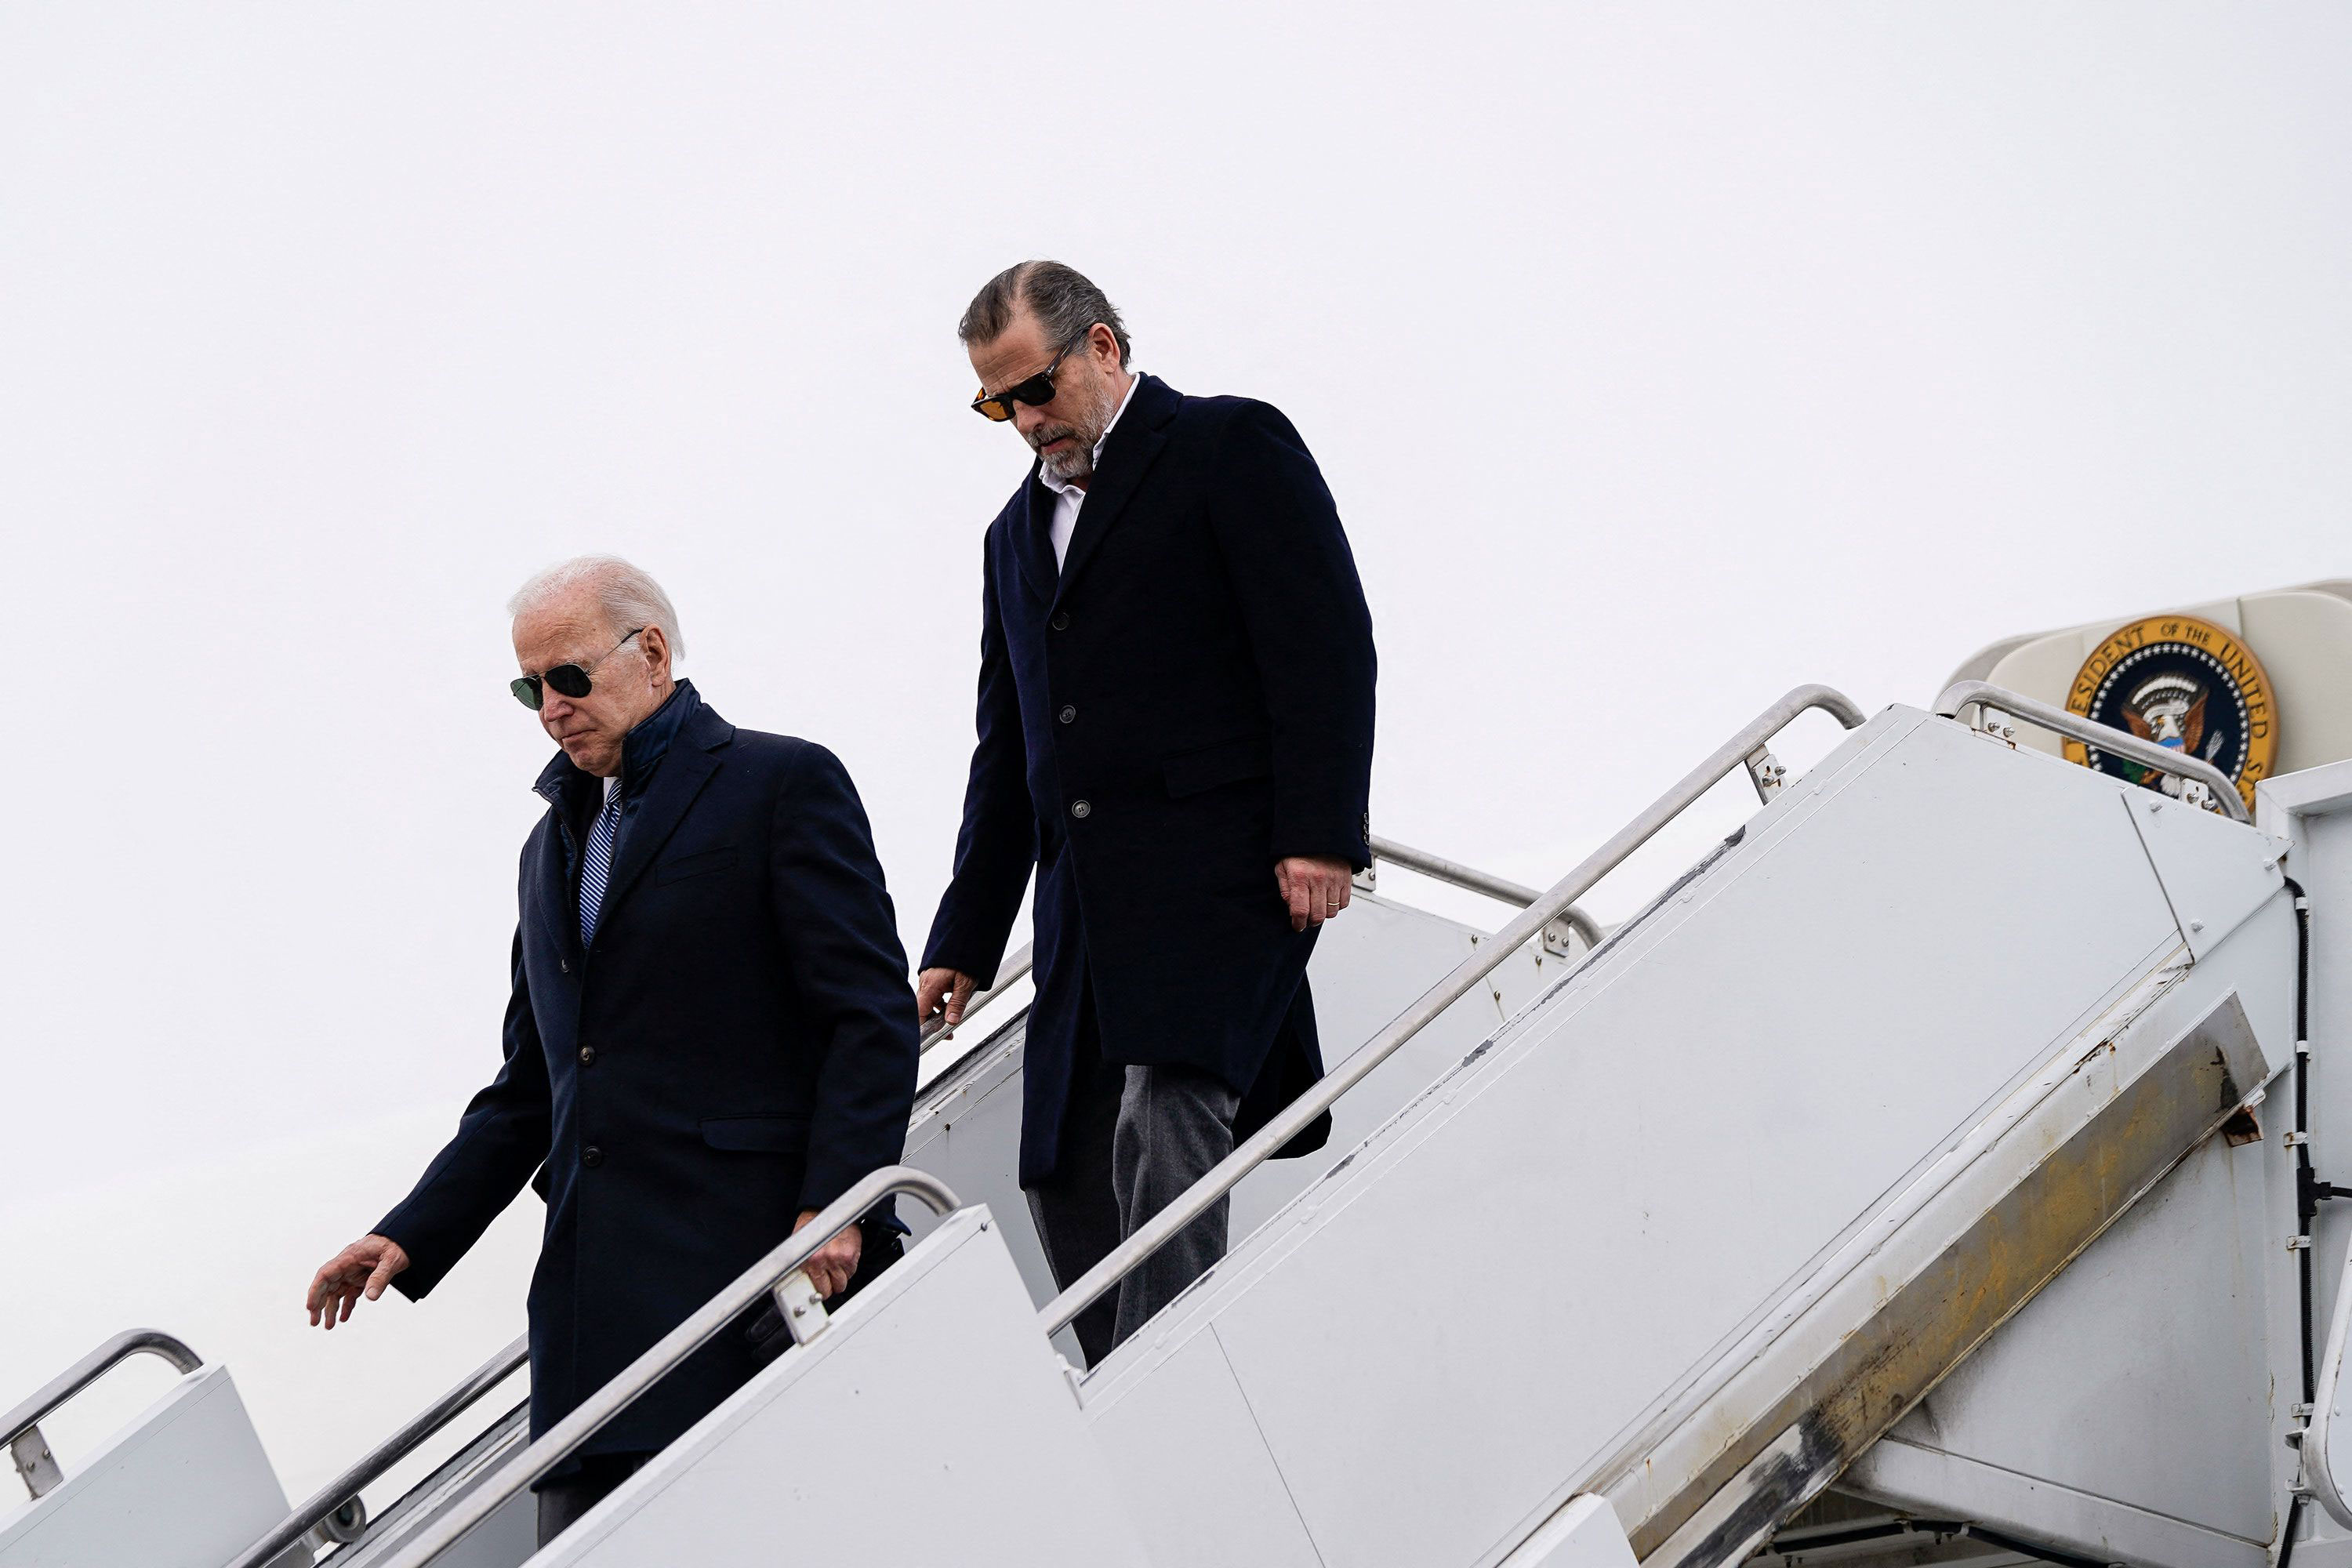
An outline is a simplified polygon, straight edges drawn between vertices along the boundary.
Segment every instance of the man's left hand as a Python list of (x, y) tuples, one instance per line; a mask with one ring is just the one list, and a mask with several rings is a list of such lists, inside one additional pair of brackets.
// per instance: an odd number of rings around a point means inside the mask
[(1319, 925), (1346, 908), (1350, 900), (1353, 876), (1348, 862), (1331, 858), (1289, 857), (1279, 861), (1275, 868), (1278, 889), (1289, 907), (1290, 921), (1295, 932)]
[[(861, 1227), (852, 1223), (816, 1251), (801, 1266), (821, 1298), (829, 1300), (845, 1289), (856, 1270), (862, 1249)], [(793, 1226), (795, 1233), (816, 1217), (818, 1211), (813, 1209), (801, 1212)]]

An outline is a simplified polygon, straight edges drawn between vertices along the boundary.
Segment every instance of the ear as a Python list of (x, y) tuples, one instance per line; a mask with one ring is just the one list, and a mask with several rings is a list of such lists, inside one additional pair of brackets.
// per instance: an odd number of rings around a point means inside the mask
[(1089, 330), (1087, 340), (1087, 353), (1107, 368), (1114, 371), (1120, 368), (1120, 354), (1117, 338), (1106, 323), (1097, 322)]
[(648, 668), (649, 674), (656, 683), (671, 678), (671, 649), (663, 629), (656, 624), (646, 627), (640, 635), (638, 640)]

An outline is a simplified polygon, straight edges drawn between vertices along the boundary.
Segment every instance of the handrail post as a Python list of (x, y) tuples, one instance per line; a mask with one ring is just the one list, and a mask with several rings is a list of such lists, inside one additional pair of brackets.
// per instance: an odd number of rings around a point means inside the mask
[(169, 1363), (184, 1376), (203, 1367), (202, 1358), (174, 1336), (152, 1329), (132, 1329), (111, 1337), (81, 1358), (0, 1419), (0, 1442), (8, 1447), (16, 1468), (36, 1500), (61, 1482), (62, 1475), (38, 1428), (38, 1422), (121, 1363), (136, 1354), (152, 1354)]
[(1792, 689), (1732, 738), (1397, 1016), (1374, 1039), (1323, 1078), (1050, 1302), (1040, 1313), (1040, 1325), (1048, 1334), (1064, 1327), (1361, 1080), (1659, 831), (1798, 716), (1812, 709), (1829, 712), (1849, 730), (1861, 727), (1866, 718), (1850, 700), (1825, 685), (1807, 685)]
[(1999, 712), (2089, 746), (2126, 757), (2145, 767), (2203, 785), (2224, 815), (2250, 826), (2252, 818), (2234, 782), (2212, 763), (2098, 722), (2091, 719), (1980, 680), (1957, 682), (1938, 696), (1934, 710), (1938, 716), (1955, 719), (1969, 707)]

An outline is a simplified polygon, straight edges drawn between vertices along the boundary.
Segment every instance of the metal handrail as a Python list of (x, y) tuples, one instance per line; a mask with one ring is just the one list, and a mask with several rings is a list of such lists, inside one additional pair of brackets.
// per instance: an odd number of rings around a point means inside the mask
[(234, 1561), (230, 1568), (265, 1568), (321, 1521), (339, 1511), (393, 1467), (520, 1368), (529, 1358), (529, 1340), (526, 1334), (516, 1339), (296, 1509)]
[[(1394, 841), (1373, 835), (1368, 843), (1375, 858), (1395, 864), (1435, 879), (1522, 908), (1531, 905), (1542, 896), (1538, 890)], [(1598, 947), (1603, 936), (1597, 923), (1580, 909), (1571, 906), (1558, 918), (1582, 939), (1588, 948)]]
[[(1374, 857), (1449, 884), (1524, 908), (1539, 898), (1538, 890), (1376, 835), (1368, 841)], [(1031, 973), (1034, 967), (1034, 944), (1024, 943), (1002, 963), (995, 983), (967, 1000), (959, 1027), (970, 1023), (978, 1012)], [(1559, 918), (1590, 947), (1598, 947), (1603, 934), (1597, 923), (1580, 909), (1571, 907)], [(943, 1017), (923, 1024), (919, 1038), (919, 1052), (928, 1052), (948, 1031)]]
[(1793, 689), (1752, 721), (1402, 1013), (1370, 1042), (1307, 1091), (1043, 1309), (1039, 1323), (1048, 1334), (1065, 1326), (1291, 1139), (1564, 911), (1578, 899), (1800, 714), (1813, 710), (1826, 710), (1850, 730), (1867, 721), (1853, 701), (1826, 686), (1808, 685)]
[[(982, 1007), (1031, 973), (1034, 964), (1033, 943), (1024, 943), (1001, 963), (996, 982), (988, 988), (976, 994), (966, 1002), (960, 1027)], [(919, 1053), (926, 1051), (946, 1033), (947, 1026), (943, 1017), (922, 1025), (919, 1039)]]
[(827, 1242), (879, 1203), (899, 1194), (914, 1196), (940, 1215), (961, 1206), (953, 1192), (931, 1174), (908, 1166), (888, 1166), (871, 1173), (689, 1316), (497, 1472), (427, 1525), (384, 1568), (422, 1568), (528, 1487), (541, 1479), (646, 1391), (763, 1297)]
[(154, 1329), (134, 1329), (117, 1334), (97, 1347), (0, 1419), (0, 1447), (4, 1447), (122, 1361), (137, 1354), (152, 1354), (170, 1363), (184, 1375), (202, 1368), (202, 1358), (175, 1337)]
[(2235, 784), (2214, 764), (2062, 709), (1978, 679), (1955, 683), (1938, 697), (1934, 710), (1940, 716), (1955, 718), (1969, 706), (1993, 709), (2085, 744), (2129, 759), (2153, 770), (2195, 781), (2206, 786), (2224, 812), (2238, 822), (2251, 824), (2252, 819)]

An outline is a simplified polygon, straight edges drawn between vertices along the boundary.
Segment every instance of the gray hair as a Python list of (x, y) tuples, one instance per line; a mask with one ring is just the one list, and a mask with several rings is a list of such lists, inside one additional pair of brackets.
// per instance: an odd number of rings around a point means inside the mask
[(1052, 260), (1027, 260), (993, 277), (971, 301), (958, 324), (958, 336), (966, 346), (992, 342), (1008, 329), (1018, 307), (1025, 306), (1039, 321), (1049, 342), (1058, 348), (1076, 342), (1098, 322), (1109, 328), (1117, 343), (1122, 369), (1129, 363), (1129, 339), (1119, 314), (1100, 289), (1074, 268)]
[(647, 573), (618, 556), (589, 554), (561, 562), (534, 574), (509, 599), (507, 609), (512, 619), (582, 588), (592, 589), (614, 634), (655, 625), (663, 630), (675, 663), (684, 658), (684, 644), (676, 612), (667, 593)]

